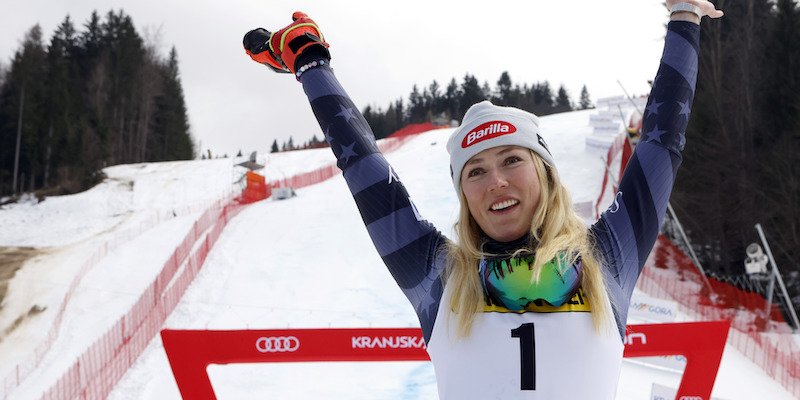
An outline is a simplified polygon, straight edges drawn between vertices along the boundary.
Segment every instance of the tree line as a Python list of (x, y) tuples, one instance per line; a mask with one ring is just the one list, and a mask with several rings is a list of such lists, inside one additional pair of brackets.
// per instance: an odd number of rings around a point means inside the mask
[[(414, 85), (406, 103), (403, 98), (397, 99), (385, 108), (369, 105), (363, 109), (362, 113), (372, 129), (376, 139), (382, 139), (410, 124), (430, 122), (438, 126), (450, 125), (452, 121), (460, 121), (470, 106), (484, 100), (491, 100), (494, 104), (521, 108), (539, 115), (544, 115), (581, 109), (593, 108), (588, 90), (584, 84), (577, 105), (573, 102), (567, 90), (561, 85), (555, 93), (548, 81), (531, 84), (514, 84), (508, 72), (503, 72), (494, 89), (485, 81), (481, 86), (474, 75), (467, 73), (460, 84), (452, 77), (446, 88), (442, 88), (436, 80), (420, 91), (417, 85)], [(279, 146), (277, 140), (272, 141), (271, 152), (289, 151), (323, 147), (327, 146), (326, 142), (314, 136), (310, 141), (295, 145), (293, 137)]]
[(24, 37), (9, 66), (0, 73), (0, 196), (43, 190), (53, 193), (70, 193), (86, 189), (101, 179), (101, 169), (115, 164), (187, 159), (194, 158), (195, 149), (190, 135), (188, 119), (179, 72), (177, 52), (173, 46), (167, 58), (159, 55), (157, 38), (144, 39), (135, 29), (132, 19), (122, 11), (109, 11), (103, 19), (95, 11), (79, 32), (68, 16), (62, 21), (46, 45), (39, 25), (34, 26)]
[[(732, 1), (721, 0), (714, 2), (726, 15), (718, 21), (703, 21), (697, 88), (689, 126), (683, 164), (672, 197), (673, 205), (705, 268), (716, 274), (729, 276), (744, 275), (745, 248), (752, 242), (761, 243), (754, 224), (761, 223), (781, 272), (786, 275), (800, 271), (800, 152), (800, 11), (797, 0), (770, 0)], [(800, 301), (800, 288), (795, 287), (796, 307)]]
[(562, 84), (555, 92), (548, 81), (535, 83), (530, 85), (514, 83), (507, 71), (501, 74), (494, 89), (486, 81), (481, 85), (475, 76), (467, 73), (459, 84), (453, 77), (444, 88), (435, 80), (421, 91), (415, 84), (408, 98), (407, 106), (401, 98), (388, 105), (385, 111), (380, 107), (367, 106), (363, 111), (364, 116), (378, 139), (383, 138), (407, 125), (428, 122), (438, 125), (446, 125), (454, 121), (460, 121), (470, 106), (484, 100), (491, 100), (495, 105), (511, 106), (526, 110), (538, 115), (545, 115), (593, 107), (586, 86), (583, 86), (578, 104), (573, 103), (568, 92)]

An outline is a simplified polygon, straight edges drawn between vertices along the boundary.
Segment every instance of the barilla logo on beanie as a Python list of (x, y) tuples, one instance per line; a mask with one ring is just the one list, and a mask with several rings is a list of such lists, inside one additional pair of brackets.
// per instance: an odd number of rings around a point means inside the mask
[(504, 135), (515, 133), (517, 130), (515, 126), (507, 122), (501, 121), (490, 121), (480, 125), (471, 131), (463, 138), (461, 146), (462, 148), (466, 148), (470, 146), (481, 142), (487, 140)]

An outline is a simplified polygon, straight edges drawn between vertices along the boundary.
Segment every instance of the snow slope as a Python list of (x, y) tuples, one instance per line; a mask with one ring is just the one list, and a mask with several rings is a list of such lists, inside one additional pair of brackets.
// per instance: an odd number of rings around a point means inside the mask
[[(71, 275), (96, 244), (159, 212), (168, 217), (117, 247), (87, 274), (67, 309), (57, 342), (42, 364), (10, 397), (16, 399), (34, 399), (55, 382), (83, 351), (129, 308), (189, 229), (205, 204), (239, 187), (237, 182), (243, 171), (232, 159), (177, 163), (143, 164), (109, 168), (107, 182), (83, 194), (51, 198), (39, 204), (22, 204), (0, 208), (1, 245), (46, 247), (51, 251), (28, 262), (15, 276), (0, 313), (0, 324), (8, 324), (34, 304), (46, 306), (46, 312), (30, 317), (0, 342), (0, 378), (31, 349), (44, 326), (48, 327)], [(341, 174), (325, 182), (297, 190), (297, 197), (282, 201), (263, 201), (251, 205), (230, 221), (199, 274), (163, 327), (175, 329), (261, 329), (348, 327), (418, 327), (416, 317), (374, 250)], [(402, 362), (394, 363), (323, 363), (214, 365), (208, 370), (219, 399), (274, 398), (421, 399), (436, 398), (435, 380), (430, 362)], [(450, 182), (445, 142), (451, 130), (443, 129), (421, 134), (388, 157), (421, 213), (449, 237), (456, 215), (457, 201)], [(541, 121), (545, 136), (575, 203), (596, 200), (604, 167), (599, 155), (585, 151), (584, 140), (591, 132), (588, 121), (591, 110), (543, 117)], [(155, 338), (111, 394), (110, 399), (180, 399), (160, 338)], [(726, 400), (761, 398), (781, 400), (793, 397), (733, 348), (726, 348), (713, 396)], [(681, 374), (625, 361), (617, 399), (649, 399), (653, 383), (676, 388)], [(334, 162), (329, 148), (259, 156), (268, 179), (277, 179)]]

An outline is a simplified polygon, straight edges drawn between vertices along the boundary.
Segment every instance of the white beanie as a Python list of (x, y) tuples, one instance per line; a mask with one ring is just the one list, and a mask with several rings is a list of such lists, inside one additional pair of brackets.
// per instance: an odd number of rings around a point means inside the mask
[(497, 106), (486, 100), (472, 106), (465, 115), (459, 128), (455, 130), (448, 140), (447, 147), (450, 157), (451, 176), (457, 194), (460, 193), (460, 180), (462, 169), (469, 159), (484, 150), (495, 147), (507, 145), (515, 145), (528, 148), (534, 151), (552, 167), (555, 168), (555, 164), (548, 148), (540, 133), (538, 116), (516, 108)]

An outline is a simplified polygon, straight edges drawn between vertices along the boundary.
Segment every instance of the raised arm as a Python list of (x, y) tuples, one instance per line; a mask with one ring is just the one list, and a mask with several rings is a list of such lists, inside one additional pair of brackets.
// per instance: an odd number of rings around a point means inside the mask
[(680, 153), (686, 143), (686, 129), (693, 101), (697, 76), (700, 26), (699, 21), (703, 15), (718, 17), (723, 14), (707, 1), (689, 0), (685, 2), (667, 1), (673, 12), (670, 17), (661, 63), (652, 88), (643, 117), (642, 138), (625, 169), (614, 202), (592, 229), (609, 267), (608, 273), (612, 293), (615, 298), (620, 326), (624, 328), (628, 304), (636, 282), (655, 241), (665, 214), (676, 174), (682, 158)]
[(370, 127), (340, 84), (330, 67), (330, 54), (317, 25), (304, 14), (298, 12), (293, 15), (294, 23), (273, 34), (263, 29), (253, 30), (244, 37), (245, 48), (252, 58), (276, 71), (293, 73), (301, 83), (327, 141), (335, 155), (376, 249), (398, 284), (417, 312), (425, 338), (429, 339), (442, 291), (441, 274), (434, 267), (438, 249), (445, 239), (431, 224), (421, 218), (412, 203), (404, 186), (379, 150)]

